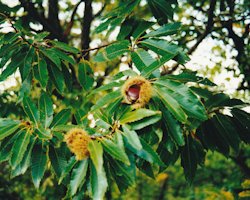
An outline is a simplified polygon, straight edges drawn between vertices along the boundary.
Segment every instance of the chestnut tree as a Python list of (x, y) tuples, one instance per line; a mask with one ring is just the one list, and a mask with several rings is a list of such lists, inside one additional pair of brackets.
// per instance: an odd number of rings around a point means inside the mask
[[(49, 1), (49, 6), (45, 9), (42, 1), (21, 1), (16, 7), (4, 7), (0, 14), (1, 33), (0, 48), (0, 81), (8, 85), (9, 78), (18, 72), (17, 78), (20, 82), (18, 92), (6, 87), (4, 92), (7, 96), (14, 93), (14, 102), (10, 103), (8, 99), (1, 101), (0, 136), (0, 162), (7, 162), (11, 167), (11, 176), (15, 177), (30, 172), (35, 187), (39, 188), (46, 172), (54, 174), (59, 184), (66, 186), (65, 198), (82, 199), (85, 195), (95, 199), (103, 199), (111, 183), (115, 183), (121, 192), (136, 183), (136, 173), (138, 169), (150, 177), (166, 169), (180, 159), (187, 181), (192, 182), (198, 165), (203, 166), (207, 151), (217, 151), (227, 157), (239, 154), (242, 143), (250, 143), (250, 114), (242, 110), (248, 105), (241, 100), (232, 98), (217, 90), (217, 85), (205, 77), (198, 76), (197, 72), (183, 69), (173, 74), (178, 66), (184, 66), (189, 59), (187, 51), (183, 49), (183, 43), (177, 40), (177, 35), (184, 31), (180, 22), (174, 20), (173, 16), (178, 8), (178, 2), (174, 0), (150, 0), (144, 1), (140, 0), (105, 2), (99, 10), (93, 11), (94, 1), (86, 0), (72, 6), (71, 18), (62, 26), (58, 16), (58, 1)], [(75, 23), (81, 23), (81, 43), (72, 32)], [(76, 11), (82, 2), (84, 6), (84, 15), (82, 21), (78, 21)], [(43, 26), (42, 31), (30, 26), (30, 22)], [(91, 39), (100, 45), (90, 48)], [(169, 60), (175, 63), (172, 68), (166, 67)], [(23, 15), (18, 16), (17, 11), (23, 7)], [(245, 173), (249, 175), (249, 169), (245, 168)], [(144, 8), (145, 14), (139, 10)], [(97, 21), (98, 26), (92, 24)]]

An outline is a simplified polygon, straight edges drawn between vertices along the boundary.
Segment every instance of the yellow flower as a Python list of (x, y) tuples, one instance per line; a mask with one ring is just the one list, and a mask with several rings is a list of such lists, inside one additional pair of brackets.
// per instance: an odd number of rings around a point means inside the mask
[(71, 152), (75, 154), (77, 160), (82, 160), (88, 157), (89, 157), (88, 145), (91, 138), (87, 133), (87, 132), (82, 129), (78, 128), (73, 128), (75, 129), (71, 129), (64, 137), (64, 139), (67, 144), (67, 145)]
[(128, 104), (131, 104), (134, 109), (140, 108), (145, 106), (148, 103), (152, 96), (152, 87), (150, 82), (143, 77), (139, 76), (135, 76), (127, 80), (124, 84), (122, 88), (122, 94), (124, 98), (124, 102)]

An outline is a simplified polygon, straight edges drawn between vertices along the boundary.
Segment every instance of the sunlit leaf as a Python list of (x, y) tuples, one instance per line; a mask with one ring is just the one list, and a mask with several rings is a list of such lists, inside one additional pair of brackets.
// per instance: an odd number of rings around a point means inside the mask
[(129, 51), (129, 41), (125, 40), (124, 41), (120, 41), (110, 45), (102, 50), (98, 52), (98, 54), (94, 57), (94, 61), (98, 62), (102, 62), (112, 60), (116, 58)]
[(143, 118), (155, 115), (160, 114), (160, 111), (155, 111), (147, 109), (142, 108), (131, 112), (129, 112), (123, 115), (120, 119), (120, 123), (123, 124), (124, 124), (137, 121), (143, 119)]
[(52, 128), (62, 124), (64, 124), (68, 121), (71, 116), (71, 110), (69, 109), (65, 109), (61, 110), (58, 114), (56, 114), (50, 126)]

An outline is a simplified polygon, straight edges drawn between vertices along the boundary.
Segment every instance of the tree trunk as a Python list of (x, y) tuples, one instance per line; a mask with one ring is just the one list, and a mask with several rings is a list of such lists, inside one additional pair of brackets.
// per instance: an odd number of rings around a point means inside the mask
[(85, 2), (84, 15), (83, 20), (81, 24), (82, 28), (81, 39), (81, 48), (83, 51), (83, 58), (86, 60), (89, 60), (89, 51), (84, 51), (85, 50), (89, 49), (89, 45), (91, 40), (90, 35), (91, 24), (93, 19), (92, 1), (93, 0), (85, 0)]

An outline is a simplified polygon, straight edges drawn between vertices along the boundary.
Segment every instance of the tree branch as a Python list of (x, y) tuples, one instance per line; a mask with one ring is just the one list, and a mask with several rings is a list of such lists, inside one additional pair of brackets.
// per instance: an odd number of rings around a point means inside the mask
[(85, 2), (84, 15), (83, 20), (81, 24), (82, 25), (81, 42), (81, 49), (83, 50), (83, 54), (84, 59), (89, 60), (89, 51), (84, 51), (87, 49), (89, 49), (89, 45), (91, 40), (90, 37), (90, 32), (91, 24), (93, 20), (92, 2), (92, 0), (85, 0)]
[(52, 23), (47, 19), (45, 17), (43, 11), (42, 13), (38, 12), (37, 8), (35, 7), (34, 3), (31, 2), (33, 1), (20, 0), (21, 5), (28, 14), (27, 17), (29, 20), (32, 19), (37, 21), (42, 25), (43, 25), (44, 30), (50, 32), (50, 37), (54, 39), (55, 38), (57, 38), (59, 40), (64, 41), (63, 35), (55, 29), (53, 23)]
[[(53, 25), (54, 31), (55, 32), (59, 35), (61, 36), (63, 35), (63, 31), (61, 26), (60, 23), (58, 16), (59, 13), (58, 0), (49, 0), (48, 5), (49, 9), (48, 7), (48, 18), (47, 22), (48, 21)], [(62, 39), (65, 41), (63, 38)]]
[(63, 34), (63, 37), (67, 38), (73, 26), (74, 22), (74, 17), (80, 4), (83, 2), (84, 2), (84, 0), (80, 0), (75, 6), (71, 16), (70, 22), (68, 24)]
[(94, 18), (99, 17), (101, 15), (105, 8), (107, 4), (106, 5), (106, 1), (103, 6), (94, 16)]
[(164, 199), (166, 190), (167, 190), (168, 184), (168, 178), (166, 178), (163, 183), (161, 187), (160, 193), (158, 197), (158, 200), (160, 200)]
[(218, 0), (211, 0), (210, 3), (209, 9), (208, 12), (208, 19), (206, 27), (204, 33), (200, 36), (195, 44), (196, 45), (194, 45), (189, 49), (188, 54), (192, 54), (203, 40), (204, 39), (206, 38), (209, 33), (210, 33), (213, 27), (214, 22), (213, 17), (214, 19), (214, 9), (215, 11), (216, 1)]

